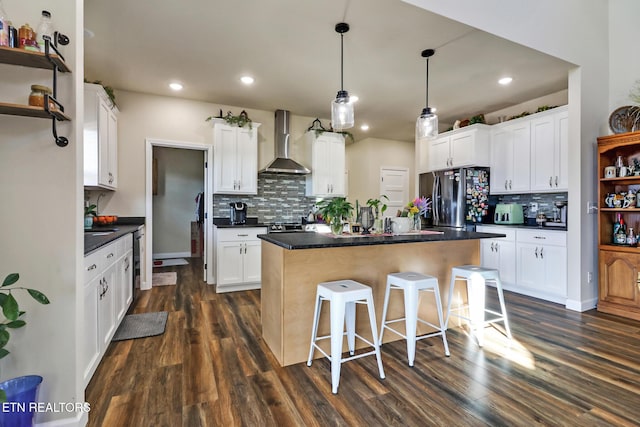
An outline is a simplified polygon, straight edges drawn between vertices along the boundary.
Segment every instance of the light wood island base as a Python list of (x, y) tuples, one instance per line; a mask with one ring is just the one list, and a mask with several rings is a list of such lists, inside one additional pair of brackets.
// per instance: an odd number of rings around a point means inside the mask
[[(413, 271), (438, 277), (444, 311), (447, 304), (451, 267), (459, 265), (480, 264), (480, 240), (457, 240), (307, 249), (289, 250), (262, 240), (262, 279), (261, 302), (263, 338), (281, 365), (285, 366), (307, 361), (308, 355), (317, 283), (342, 279), (351, 279), (372, 287), (374, 299), (378, 329), (380, 325), (387, 274), (402, 271)], [(420, 296), (419, 316), (434, 323), (438, 322), (432, 293), (427, 292)], [(387, 317), (391, 319), (401, 317), (403, 312), (402, 292), (394, 291), (391, 295)], [(357, 307), (357, 332), (366, 338), (371, 338), (365, 307)], [(327, 335), (329, 330), (329, 303), (324, 303), (317, 335)], [(466, 299), (465, 282), (457, 282), (454, 298), (460, 294)], [(397, 340), (402, 338), (388, 331), (384, 335), (384, 342)], [(434, 345), (442, 346), (441, 338), (434, 338)], [(419, 322), (418, 333), (424, 330)], [(322, 357), (317, 351), (315, 357)], [(329, 340), (325, 340), (328, 349)]]

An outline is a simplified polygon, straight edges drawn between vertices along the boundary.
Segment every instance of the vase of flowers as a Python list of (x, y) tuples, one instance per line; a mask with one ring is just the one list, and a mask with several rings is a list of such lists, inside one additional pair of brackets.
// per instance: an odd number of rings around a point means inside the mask
[(408, 203), (405, 209), (408, 217), (413, 219), (413, 230), (419, 231), (422, 227), (421, 218), (425, 218), (430, 215), (432, 202), (430, 198), (426, 197), (419, 197), (414, 199)]
[(333, 199), (324, 201), (319, 204), (320, 212), (327, 223), (329, 223), (332, 231), (336, 236), (342, 234), (343, 226), (343, 219), (350, 217), (354, 207), (343, 197), (338, 197)]

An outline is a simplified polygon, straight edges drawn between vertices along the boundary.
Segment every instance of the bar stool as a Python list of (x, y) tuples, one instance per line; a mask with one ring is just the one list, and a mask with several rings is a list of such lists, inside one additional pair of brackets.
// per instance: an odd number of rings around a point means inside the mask
[[(401, 272), (388, 275), (383, 309), (381, 330), (379, 342), (382, 343), (383, 336), (385, 328), (406, 339), (408, 360), (409, 367), (414, 365), (416, 342), (422, 339), (437, 336), (442, 336), (446, 356), (450, 356), (446, 335), (446, 327), (443, 321), (442, 307), (437, 277), (411, 272)], [(426, 291), (433, 292), (439, 321), (439, 327), (418, 317), (419, 291)], [(404, 294), (405, 317), (392, 320), (386, 320), (390, 293), (394, 289), (402, 290)], [(431, 327), (437, 331), (416, 336), (418, 321)], [(387, 325), (405, 320), (406, 335)]]
[[(470, 322), (471, 331), (475, 330), (475, 335), (478, 341), (478, 346), (483, 347), (483, 332), (486, 325), (498, 322), (503, 322), (507, 338), (512, 339), (508, 321), (502, 287), (498, 270), (471, 265), (452, 267), (451, 279), (449, 293), (446, 324), (448, 326), (449, 319), (451, 315), (461, 318)], [(467, 284), (468, 304), (454, 309), (451, 308), (455, 283), (458, 280), (466, 280)], [(494, 282), (498, 295), (501, 309), (500, 313), (485, 308), (485, 290), (487, 281)], [(451, 312), (461, 310), (468, 307), (470, 317), (466, 317)], [(485, 318), (485, 312), (498, 317), (487, 319)]]
[[(352, 280), (338, 280), (340, 281), (324, 282), (318, 284), (316, 297), (310, 349), (307, 365), (311, 366), (315, 348), (331, 361), (332, 391), (336, 395), (339, 383), (341, 364), (345, 362), (366, 356), (375, 354), (376, 356), (381, 380), (385, 378), (377, 335), (377, 331), (372, 289), (362, 284)], [(373, 343), (367, 340), (355, 332), (356, 318), (356, 304), (367, 304)], [(317, 332), (322, 302), (326, 300), (330, 302), (330, 335), (317, 337)], [(373, 350), (362, 354), (354, 355), (356, 337), (373, 347)], [(317, 341), (330, 338), (331, 342), (330, 356), (316, 344)], [(350, 357), (342, 358), (343, 338), (346, 334)], [(344, 329), (346, 319), (346, 333)]]

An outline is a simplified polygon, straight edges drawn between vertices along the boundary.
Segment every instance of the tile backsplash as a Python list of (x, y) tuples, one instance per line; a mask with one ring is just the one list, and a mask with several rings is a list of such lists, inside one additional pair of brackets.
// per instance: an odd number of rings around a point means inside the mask
[(538, 211), (543, 213), (548, 216), (552, 215), (554, 204), (554, 202), (561, 201), (568, 201), (568, 192), (561, 192), (559, 193), (539, 193), (525, 194), (503, 195), (498, 196), (498, 203), (514, 203), (521, 204), (525, 208), (524, 212), (526, 217), (528, 204), (531, 202), (538, 202)]
[(299, 175), (258, 175), (258, 195), (213, 195), (213, 216), (229, 218), (229, 203), (242, 201), (248, 205), (247, 217), (257, 217), (259, 222), (269, 223), (274, 222), (287, 222), (300, 223), (302, 217), (306, 217), (316, 200), (305, 196), (305, 176)]

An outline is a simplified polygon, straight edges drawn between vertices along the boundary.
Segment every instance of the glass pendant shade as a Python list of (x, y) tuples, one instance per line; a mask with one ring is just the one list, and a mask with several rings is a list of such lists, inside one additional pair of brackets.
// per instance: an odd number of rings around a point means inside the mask
[(353, 105), (350, 101), (348, 93), (342, 90), (337, 93), (336, 99), (331, 102), (331, 117), (332, 127), (336, 130), (340, 131), (346, 129), (352, 128), (354, 125), (354, 109)]
[(418, 118), (416, 122), (416, 137), (420, 139), (423, 138), (435, 138), (438, 134), (438, 119), (437, 115), (433, 113), (431, 109), (428, 107), (423, 110), (421, 114)]

